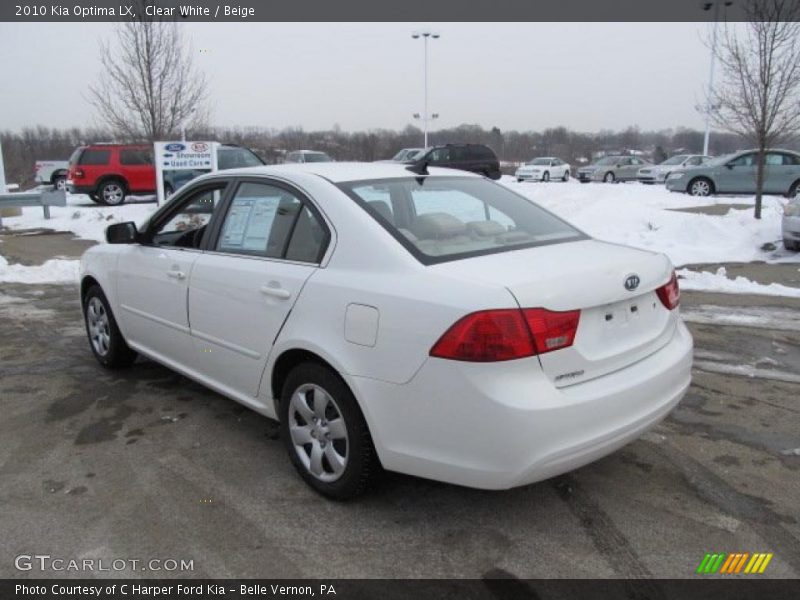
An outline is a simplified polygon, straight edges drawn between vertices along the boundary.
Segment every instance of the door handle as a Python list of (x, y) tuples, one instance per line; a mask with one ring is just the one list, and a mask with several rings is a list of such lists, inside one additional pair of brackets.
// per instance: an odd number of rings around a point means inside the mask
[(280, 299), (289, 299), (291, 296), (291, 292), (283, 288), (277, 287), (265, 286), (260, 287), (260, 292), (264, 295), (271, 296)]
[(185, 279), (186, 275), (181, 271), (175, 270), (171, 270), (167, 272), (167, 276), (176, 279), (181, 280)]

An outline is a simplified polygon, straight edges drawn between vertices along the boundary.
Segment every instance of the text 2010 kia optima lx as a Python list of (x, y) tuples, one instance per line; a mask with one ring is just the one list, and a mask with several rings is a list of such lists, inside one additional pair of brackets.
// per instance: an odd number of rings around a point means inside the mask
[(478, 488), (501, 489), (531, 483), (579, 467), (619, 448), (662, 419), (680, 399), (690, 383), (692, 340), (678, 313), (679, 291), (671, 263), (664, 255), (597, 241), (500, 184), (476, 175), (449, 170), (386, 164), (315, 163), (218, 172), (192, 181), (138, 229), (132, 222), (114, 225), (107, 230), (108, 243), (86, 251), (81, 263), (81, 297), (91, 349), (105, 367), (128, 366), (139, 352), (265, 415), (279, 419), (288, 454), (302, 477), (317, 491), (340, 499), (361, 493), (381, 468)]

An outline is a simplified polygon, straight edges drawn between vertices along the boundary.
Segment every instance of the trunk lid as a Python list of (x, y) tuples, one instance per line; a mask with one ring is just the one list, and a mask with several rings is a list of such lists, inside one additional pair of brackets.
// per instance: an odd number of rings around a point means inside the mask
[[(594, 240), (584, 240), (496, 254), (440, 264), (434, 267), (447, 275), (501, 285), (508, 289), (522, 308), (544, 308), (555, 311), (580, 310), (581, 314), (574, 344), (570, 347), (538, 355), (543, 369), (557, 387), (583, 382), (623, 368), (648, 356), (668, 343), (674, 332), (678, 317), (677, 311), (667, 311), (654, 290), (668, 282), (673, 267), (665, 255)], [(626, 281), (633, 276), (638, 277), (638, 283), (633, 290), (626, 289)]]

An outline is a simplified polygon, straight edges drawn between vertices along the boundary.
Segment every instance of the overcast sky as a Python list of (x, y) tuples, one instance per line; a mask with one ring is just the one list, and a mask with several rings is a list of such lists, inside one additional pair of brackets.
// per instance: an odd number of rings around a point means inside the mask
[[(708, 78), (709, 53), (702, 41), (710, 25), (697, 23), (567, 23), (471, 24), (443, 23), (430, 26), (442, 36), (430, 43), (430, 111), (441, 113), (437, 126), (447, 127), (467, 123), (523, 130), (562, 125), (581, 131), (621, 129), (633, 124), (648, 130), (681, 126), (702, 127), (702, 118), (694, 111)], [(410, 37), (411, 32), (426, 25), (393, 23), (361, 24), (202, 23), (180, 25), (192, 44), (197, 67), (206, 73), (210, 89), (212, 124), (229, 126), (302, 127), (308, 130), (338, 126), (345, 130), (405, 127), (423, 106), (423, 43)], [(95, 116), (86, 99), (86, 88), (99, 73), (98, 39), (112, 36), (114, 24), (1, 24), (0, 32), (0, 129), (16, 129), (28, 125), (67, 126), (96, 126)]]

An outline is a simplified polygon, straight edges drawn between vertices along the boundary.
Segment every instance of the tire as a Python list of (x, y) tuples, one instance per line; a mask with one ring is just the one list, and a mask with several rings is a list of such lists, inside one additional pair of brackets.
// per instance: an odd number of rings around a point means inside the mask
[(784, 238), (783, 240), (783, 244), (786, 250), (791, 251), (800, 251), (800, 243), (795, 241)]
[[(365, 419), (350, 389), (336, 372), (322, 364), (308, 362), (298, 365), (288, 375), (282, 389), (280, 406), (281, 434), (292, 464), (306, 483), (317, 492), (332, 499), (343, 500), (354, 498), (368, 489), (382, 470)], [(314, 405), (324, 398), (325, 408), (319, 413), (320, 404)], [(339, 421), (338, 427), (332, 429), (329, 424)], [(319, 457), (318, 465), (313, 467), (315, 455)]]
[(110, 206), (117, 206), (123, 204), (126, 198), (126, 189), (124, 183), (116, 178), (102, 182), (98, 188), (97, 194), (99, 198), (100, 203)]
[(570, 175), (570, 174), (569, 170), (565, 170), (562, 179), (562, 181), (566, 182), (569, 181)]
[(54, 190), (62, 190), (66, 191), (66, 183), (67, 177), (63, 174), (58, 174), (52, 178), (52, 183)]
[(792, 199), (795, 198), (800, 198), (800, 180), (793, 183), (789, 190), (788, 194), (788, 198)]
[(84, 320), (91, 350), (97, 360), (103, 367), (111, 369), (128, 367), (135, 361), (137, 353), (129, 347), (122, 336), (108, 302), (101, 288), (97, 285), (92, 285), (83, 298), (83, 306)]
[(713, 182), (705, 177), (697, 177), (689, 182), (686, 192), (693, 196), (700, 197), (706, 197), (712, 195), (714, 192)]
[(543, 172), (542, 181), (546, 183), (550, 181), (550, 173), (547, 171)]
[(517, 182), (519, 183), (523, 182), (523, 179), (521, 178), (517, 178)]
[(616, 180), (615, 176), (613, 172), (609, 171), (604, 176), (603, 181), (606, 183), (614, 183)]
[(174, 193), (174, 189), (173, 189), (172, 185), (167, 183), (168, 184), (164, 184), (164, 195), (165, 199), (167, 199), (171, 197)]

